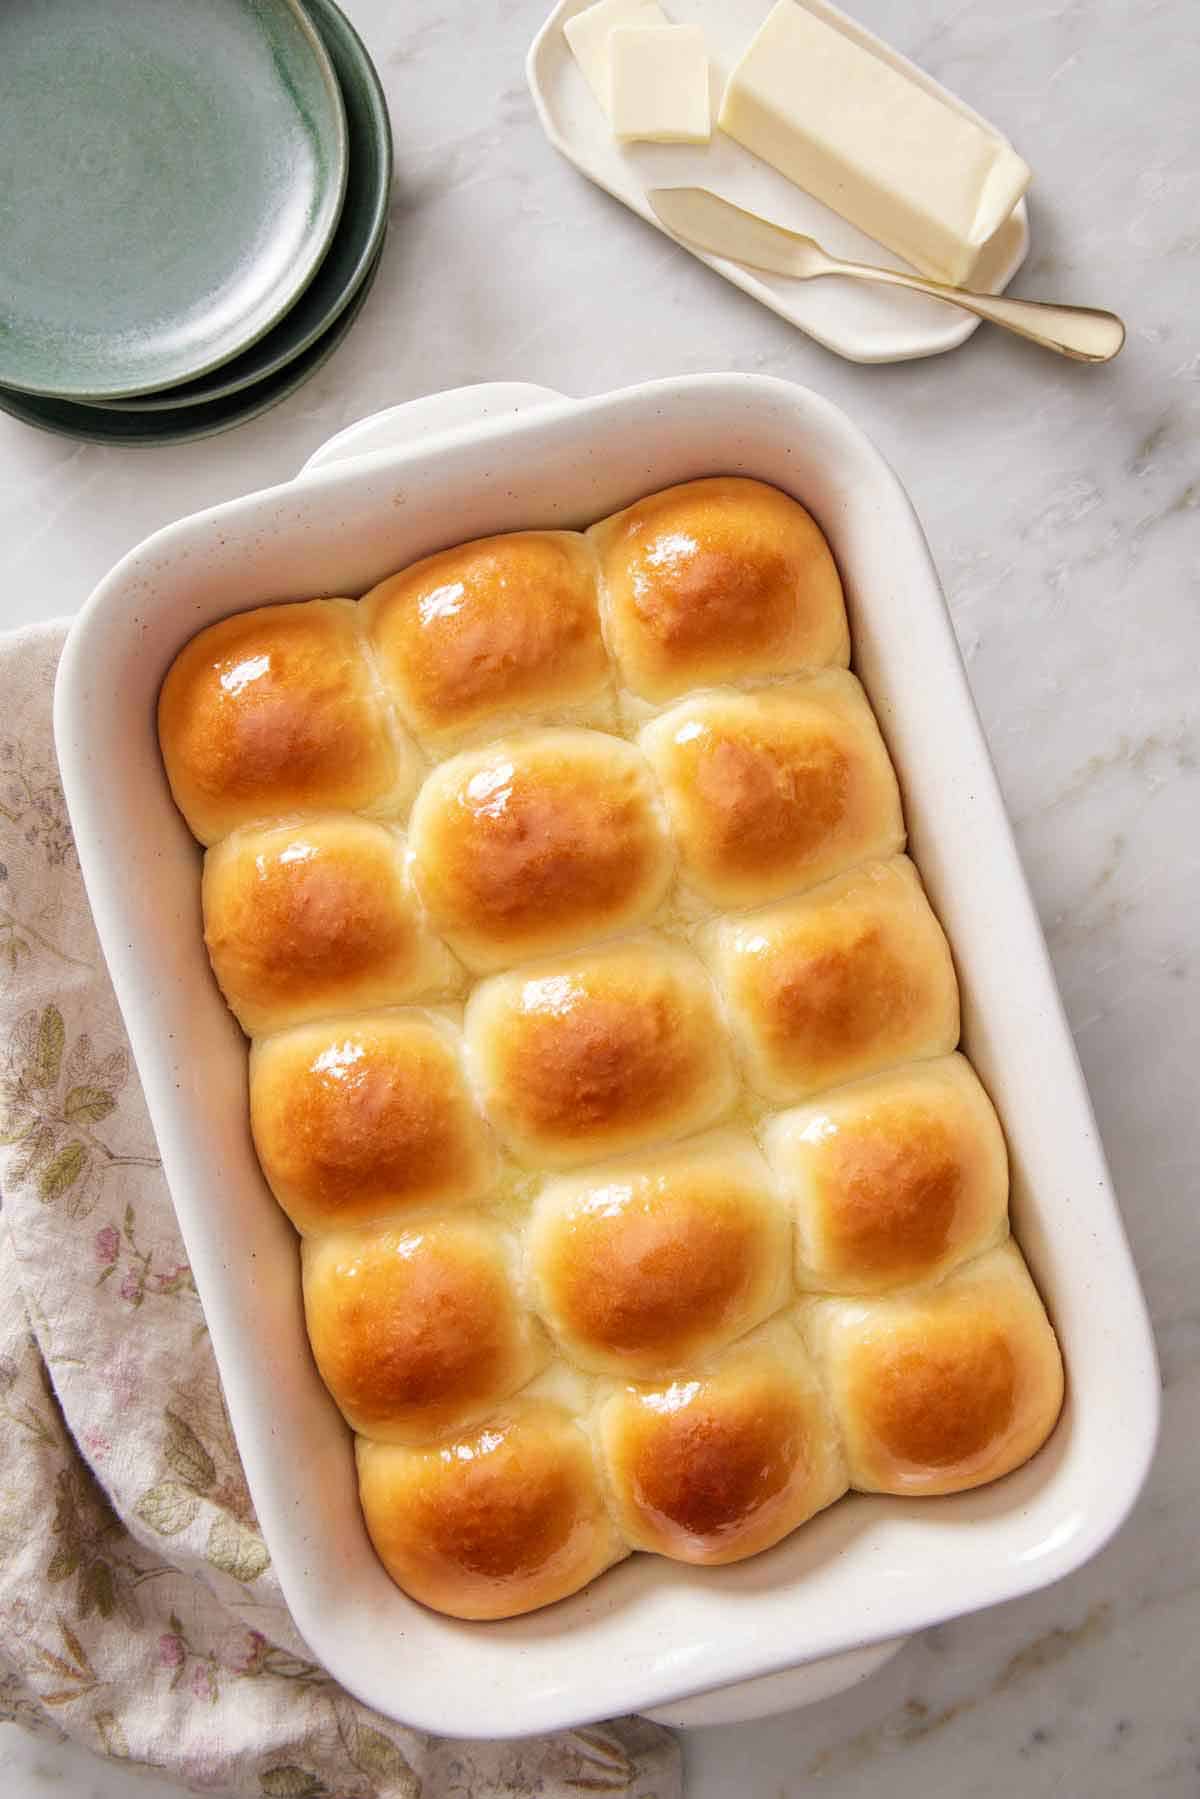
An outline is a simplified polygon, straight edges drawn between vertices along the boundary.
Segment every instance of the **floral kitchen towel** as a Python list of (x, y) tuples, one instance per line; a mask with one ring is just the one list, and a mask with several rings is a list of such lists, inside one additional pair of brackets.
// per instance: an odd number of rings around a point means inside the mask
[(285, 1610), (245, 1486), (206, 1332), (116, 1005), (88, 913), (55, 763), (51, 731), (51, 689), (66, 627), (57, 624), (0, 638), (0, 1388), (0, 1717), (68, 1735), (101, 1754), (164, 1772), (196, 1790), (277, 1799), (489, 1799), (500, 1794), (560, 1799), (583, 1793), (679, 1799), (679, 1751), (669, 1733), (636, 1718), (497, 1746), (435, 1739), (396, 1725), (355, 1702), (312, 1660)]

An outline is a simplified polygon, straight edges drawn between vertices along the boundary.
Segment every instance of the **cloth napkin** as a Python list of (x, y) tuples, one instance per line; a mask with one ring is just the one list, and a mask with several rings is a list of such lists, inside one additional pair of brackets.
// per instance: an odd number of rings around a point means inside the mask
[(395, 1724), (351, 1699), (313, 1659), (286, 1612), (244, 1481), (205, 1327), (115, 1001), (88, 911), (55, 762), (50, 719), (54, 675), (66, 628), (62, 623), (0, 637), (0, 1444), (0, 1717), (70, 1737), (103, 1755), (160, 1771), (195, 1790), (276, 1799), (496, 1799), (502, 1794), (567, 1799), (582, 1792), (679, 1799), (680, 1751), (670, 1734), (638, 1718), (501, 1745), (436, 1739)]

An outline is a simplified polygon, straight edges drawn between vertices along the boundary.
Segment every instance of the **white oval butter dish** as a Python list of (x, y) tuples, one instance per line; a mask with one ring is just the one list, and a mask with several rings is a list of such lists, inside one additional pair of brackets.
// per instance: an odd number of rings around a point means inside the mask
[[(832, 256), (900, 270), (909, 266), (717, 129), (708, 145), (617, 144), (607, 120), (573, 58), (563, 31), (563, 23), (591, 0), (559, 0), (529, 49), (527, 76), (540, 120), (551, 143), (581, 172), (663, 232), (645, 196), (654, 187), (702, 186), (787, 228), (814, 237)], [(852, 361), (868, 363), (900, 361), (945, 352), (963, 343), (980, 323), (949, 306), (922, 296), (842, 281), (806, 283), (761, 273), (701, 251), (688, 252), (832, 351)], [(668, 0), (672, 21), (702, 26), (710, 58), (714, 118), (730, 70), (762, 22), (769, 0)], [(1023, 199), (986, 252), (971, 284), (982, 292), (1002, 292), (1025, 259), (1029, 246), (1028, 208)], [(826, 0), (804, 0), (809, 9), (832, 22), (956, 110), (982, 124), (979, 115), (917, 67)]]

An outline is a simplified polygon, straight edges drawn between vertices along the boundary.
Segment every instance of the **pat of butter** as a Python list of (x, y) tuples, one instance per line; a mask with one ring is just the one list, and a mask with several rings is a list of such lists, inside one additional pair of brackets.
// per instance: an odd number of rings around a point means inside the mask
[(611, 113), (614, 135), (621, 141), (707, 143), (711, 135), (708, 60), (703, 31), (695, 25), (617, 27), (610, 40), (612, 87)]
[(611, 116), (611, 75), (610, 42), (614, 30), (621, 26), (666, 26), (670, 21), (655, 0), (598, 0), (598, 2), (566, 20), (563, 29), (569, 47), (581, 71), (606, 115)]
[(1031, 180), (1029, 169), (1003, 137), (960, 113), (852, 37), (795, 0), (779, 0), (729, 78), (718, 121), (723, 131), (923, 273), (957, 284), (966, 282), (983, 248), (1011, 213)]

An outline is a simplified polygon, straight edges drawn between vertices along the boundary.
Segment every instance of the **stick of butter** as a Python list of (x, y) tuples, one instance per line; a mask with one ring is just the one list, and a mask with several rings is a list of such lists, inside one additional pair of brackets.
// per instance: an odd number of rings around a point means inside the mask
[(610, 40), (612, 94), (611, 112), (614, 135), (622, 142), (637, 141), (707, 143), (711, 135), (708, 59), (703, 31), (696, 25), (617, 27)]
[(598, 2), (566, 20), (563, 27), (565, 37), (575, 60), (606, 115), (611, 118), (611, 75), (610, 42), (614, 30), (621, 26), (668, 26), (669, 21), (656, 0), (598, 0)]
[(960, 285), (967, 281), (983, 247), (1009, 216), (1030, 182), (1030, 169), (1000, 135), (964, 116), (836, 26), (793, 0), (779, 0), (730, 76), (718, 120), (723, 131), (923, 273)]

